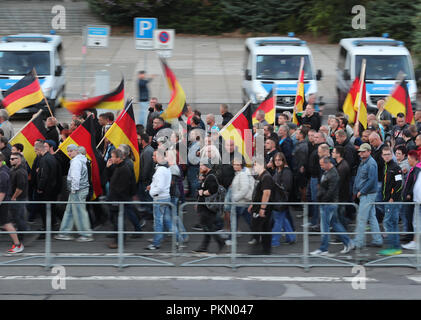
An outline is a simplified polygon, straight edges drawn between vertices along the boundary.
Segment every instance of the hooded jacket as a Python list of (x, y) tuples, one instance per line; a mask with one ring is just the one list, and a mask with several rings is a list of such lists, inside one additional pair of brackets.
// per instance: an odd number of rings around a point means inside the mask
[(87, 157), (81, 154), (77, 154), (70, 162), (70, 166), (67, 177), (67, 187), (70, 192), (74, 192), (79, 191), (85, 189), (89, 189), (89, 181), (87, 165)]
[(392, 160), (384, 164), (384, 169), (382, 181), (382, 198), (383, 202), (388, 202), (391, 198), (394, 201), (399, 201), (401, 197), (401, 193), (403, 185), (403, 177), (402, 170), (398, 164)]

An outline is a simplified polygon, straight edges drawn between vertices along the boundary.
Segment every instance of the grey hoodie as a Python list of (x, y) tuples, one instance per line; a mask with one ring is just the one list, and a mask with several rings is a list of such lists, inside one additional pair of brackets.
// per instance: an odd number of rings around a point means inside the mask
[(71, 158), (69, 171), (67, 177), (67, 186), (69, 191), (72, 192), (81, 190), (89, 188), (89, 182), (87, 164), (87, 157), (81, 154), (79, 154), (72, 159)]

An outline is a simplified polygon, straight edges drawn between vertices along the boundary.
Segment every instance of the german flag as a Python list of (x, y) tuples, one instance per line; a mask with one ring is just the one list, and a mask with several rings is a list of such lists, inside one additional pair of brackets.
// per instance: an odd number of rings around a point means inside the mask
[(4, 98), (2, 102), (3, 107), (7, 110), (10, 116), (20, 110), (24, 108), (41, 102), (44, 97), (43, 93), (40, 86), (38, 79), (35, 74), (35, 70), (33, 69), (29, 73), (24, 76), (21, 80), (16, 83), (3, 94)]
[(252, 128), (253, 130), (252, 119), (252, 112), (250, 104), (245, 105), (220, 131), (219, 133), (225, 141), (233, 140), (238, 152), (240, 152), (244, 158), (247, 164), (251, 164), (253, 155), (253, 135)]
[(131, 149), (133, 153), (135, 159), (134, 164), (134, 169), (137, 182), (139, 178), (140, 162), (140, 154), (138, 144), (136, 126), (133, 109), (133, 103), (134, 102), (130, 101), (125, 108), (118, 117), (111, 127), (106, 131), (105, 137), (117, 148), (122, 144), (127, 144)]
[(258, 110), (263, 110), (265, 113), (265, 119), (268, 123), (273, 125), (275, 122), (275, 110), (276, 96), (273, 95), (275, 89), (275, 85), (265, 99), (254, 111), (252, 115), (252, 118), (253, 124), (257, 123), (256, 116)]
[(168, 66), (166, 62), (163, 58), (160, 58), (164, 73), (168, 83), (168, 85), (171, 91), (171, 98), (167, 107), (165, 111), (160, 115), (164, 120), (169, 122), (174, 119), (178, 119), (181, 115), (186, 104), (186, 97), (183, 89), (172, 71)]
[(85, 147), (87, 153), (87, 157), (91, 162), (91, 179), (93, 186), (93, 192), (94, 190), (93, 199), (94, 199), (103, 194), (101, 183), (101, 170), (105, 167), (105, 163), (96, 148), (96, 144), (95, 129), (93, 119), (90, 115), (66, 140), (65, 140), (60, 144), (59, 149), (64, 153), (70, 158), (67, 151), (67, 145), (73, 144)]
[[(366, 87), (365, 80), (362, 84), (360, 80), (357, 88), (356, 91), (356, 98), (354, 104), (354, 109), (357, 114), (358, 119), (355, 121), (360, 123), (363, 128), (366, 129), (367, 127), (367, 117), (368, 113), (367, 112), (366, 91)], [(361, 100), (360, 109), (358, 114), (358, 106), (359, 100)], [(362, 89), (361, 98), (360, 98), (360, 94), (361, 86), (363, 86)]]
[(78, 115), (82, 114), (85, 110), (95, 108), (119, 110), (124, 108), (124, 79), (122, 79), (119, 85), (115, 90), (108, 94), (94, 97), (83, 100), (67, 100), (62, 98), (61, 101), (62, 106), (69, 110), (72, 114)]
[(387, 100), (385, 104), (384, 108), (394, 116), (396, 117), (398, 113), (402, 113), (406, 115), (406, 123), (410, 124), (414, 124), (415, 122), (413, 115), (413, 111), (411, 102), (408, 91), (407, 84), (404, 79), (394, 90)]
[(305, 103), (304, 81), (304, 68), (303, 68), (300, 75), (297, 86), (297, 91), (295, 101), (295, 106), (293, 114), (293, 123), (297, 124), (298, 126), (298, 120), (296, 114), (296, 109), (298, 114), (300, 114), (303, 112)]
[(12, 146), (17, 143), (21, 143), (24, 147), (23, 154), (25, 159), (30, 167), (32, 168), (33, 163), (36, 156), (34, 149), (35, 141), (39, 139), (46, 140), (46, 131), (44, 123), (41, 115), (43, 110), (39, 110), (34, 116), (9, 142)]
[(348, 116), (348, 122), (352, 124), (355, 122), (356, 114), (356, 110), (355, 112), (354, 106), (356, 99), (358, 91), (359, 83), (360, 82), (359, 77), (356, 77), (350, 88), (350, 89), (347, 95), (342, 108), (344, 113), (344, 114)]

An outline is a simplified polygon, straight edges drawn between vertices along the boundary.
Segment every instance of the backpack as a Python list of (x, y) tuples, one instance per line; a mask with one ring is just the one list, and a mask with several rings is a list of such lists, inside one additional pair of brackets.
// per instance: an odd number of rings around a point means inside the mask
[[(227, 191), (220, 183), (219, 185), (218, 178), (213, 174), (212, 174), (205, 178), (207, 179), (210, 176), (214, 176), (216, 180), (218, 185), (218, 189), (216, 193), (209, 196), (205, 198), (206, 207), (211, 211), (215, 213), (219, 213), (223, 211), (225, 198), (226, 196)], [(217, 204), (214, 202), (219, 202), (222, 204)]]
[(89, 189), (88, 194), (86, 200), (88, 201), (92, 200), (94, 192), (93, 188), (92, 177), (92, 169), (91, 165), (92, 165), (90, 160), (88, 158), (86, 163), (88, 174)]

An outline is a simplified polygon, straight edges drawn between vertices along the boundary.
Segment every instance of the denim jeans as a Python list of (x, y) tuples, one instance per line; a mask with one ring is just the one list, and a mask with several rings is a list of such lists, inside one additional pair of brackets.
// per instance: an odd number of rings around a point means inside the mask
[[(376, 215), (379, 222), (379, 218), (382, 219), (383, 219), (385, 212), (385, 210), (384, 205), (377, 205), (375, 206), (376, 210)], [(376, 197), (375, 202), (381, 202), (383, 201), (382, 186), (382, 182), (378, 182), (377, 187), (378, 185), (378, 189)]]
[(197, 195), (197, 191), (199, 187), (199, 182), (198, 178), (199, 172), (199, 166), (197, 165), (188, 165), (187, 174), (187, 179), (189, 187), (189, 196), (196, 199)]
[[(272, 216), (274, 221), (274, 226), (273, 224), (272, 232), (293, 232), (293, 230), (287, 218), (286, 217), (286, 210), (280, 212), (280, 211), (273, 210), (272, 212)], [(272, 246), (279, 246), (280, 242), (281, 234), (273, 234), (272, 237)], [(296, 238), (296, 234), (286, 234), (286, 240), (288, 243), (293, 242), (295, 242)]]
[[(83, 236), (88, 237), (92, 237), (89, 215), (87, 211), (85, 203), (74, 203), (76, 204), (67, 203), (66, 207), (62, 222), (61, 221), (60, 231), (63, 232), (68, 231), (72, 231), (75, 224), (78, 231)], [(69, 202), (75, 201), (76, 202), (86, 202), (86, 198), (89, 190), (87, 189), (80, 190), (69, 194)]]
[[(310, 196), (309, 200), (312, 202), (317, 202), (317, 192), (318, 178), (316, 178), (310, 177), (310, 182), (308, 186), (309, 189), (308, 189)], [(309, 208), (309, 213), (311, 217), (311, 223), (313, 226), (318, 224), (319, 222), (319, 206), (315, 205), (310, 205)]]
[[(375, 206), (368, 203), (375, 202), (376, 197), (376, 193), (372, 193), (374, 194), (362, 195), (360, 197), (360, 201), (358, 213), (357, 217), (356, 236), (354, 240), (356, 246), (360, 248), (364, 246), (365, 242), (365, 232), (367, 221), (370, 223), (370, 228), (371, 232), (381, 232), (379, 226), (376, 216)], [(372, 234), (373, 244), (380, 245), (383, 243), (380, 233), (375, 233), (377, 234)]]
[(230, 186), (227, 190), (224, 201), (225, 202), (224, 207), (224, 212), (230, 212), (231, 210), (232, 205), (231, 204), (227, 204), (228, 202), (232, 202), (232, 190)]
[[(172, 219), (172, 211), (170, 206), (166, 204), (162, 204), (162, 202), (171, 202), (171, 197), (166, 199), (154, 200), (153, 208), (154, 220), (154, 232), (163, 232), (164, 230), (173, 231), (172, 226), (173, 228)], [(160, 247), (161, 242), (165, 236), (162, 234), (154, 234), (153, 246)]]
[(146, 124), (147, 120), (149, 105), (149, 101), (140, 101), (139, 104), (139, 112), (137, 120), (137, 124), (142, 124), (146, 129)]
[[(401, 210), (401, 205), (393, 205), (385, 204), (384, 206), (385, 212), (385, 216), (383, 221), (383, 225), (386, 232), (399, 232), (398, 221), (399, 223), (399, 213)], [(400, 249), (400, 241), (399, 234), (388, 234), (386, 240), (388, 247), (392, 249)]]
[(181, 237), (180, 232), (186, 232), (183, 222), (178, 214), (178, 204), (179, 198), (177, 197), (171, 197), (171, 203), (174, 204), (175, 208), (173, 209), (176, 210), (172, 213), (172, 217), (175, 217), (176, 225), (173, 227), (176, 228), (176, 237), (178, 242), (183, 242), (188, 240), (188, 235), (186, 234), (183, 235), (182, 240)]
[[(330, 227), (331, 225), (334, 232), (346, 232), (346, 231), (342, 224), (338, 220), (337, 215), (338, 205), (320, 205), (321, 220), (320, 224), (321, 228), (321, 232), (329, 232)], [(328, 251), (329, 242), (330, 236), (329, 234), (323, 234), (320, 249), (322, 251)], [(346, 247), (350, 242), (350, 238), (344, 234), (338, 234), (339, 237)]]

